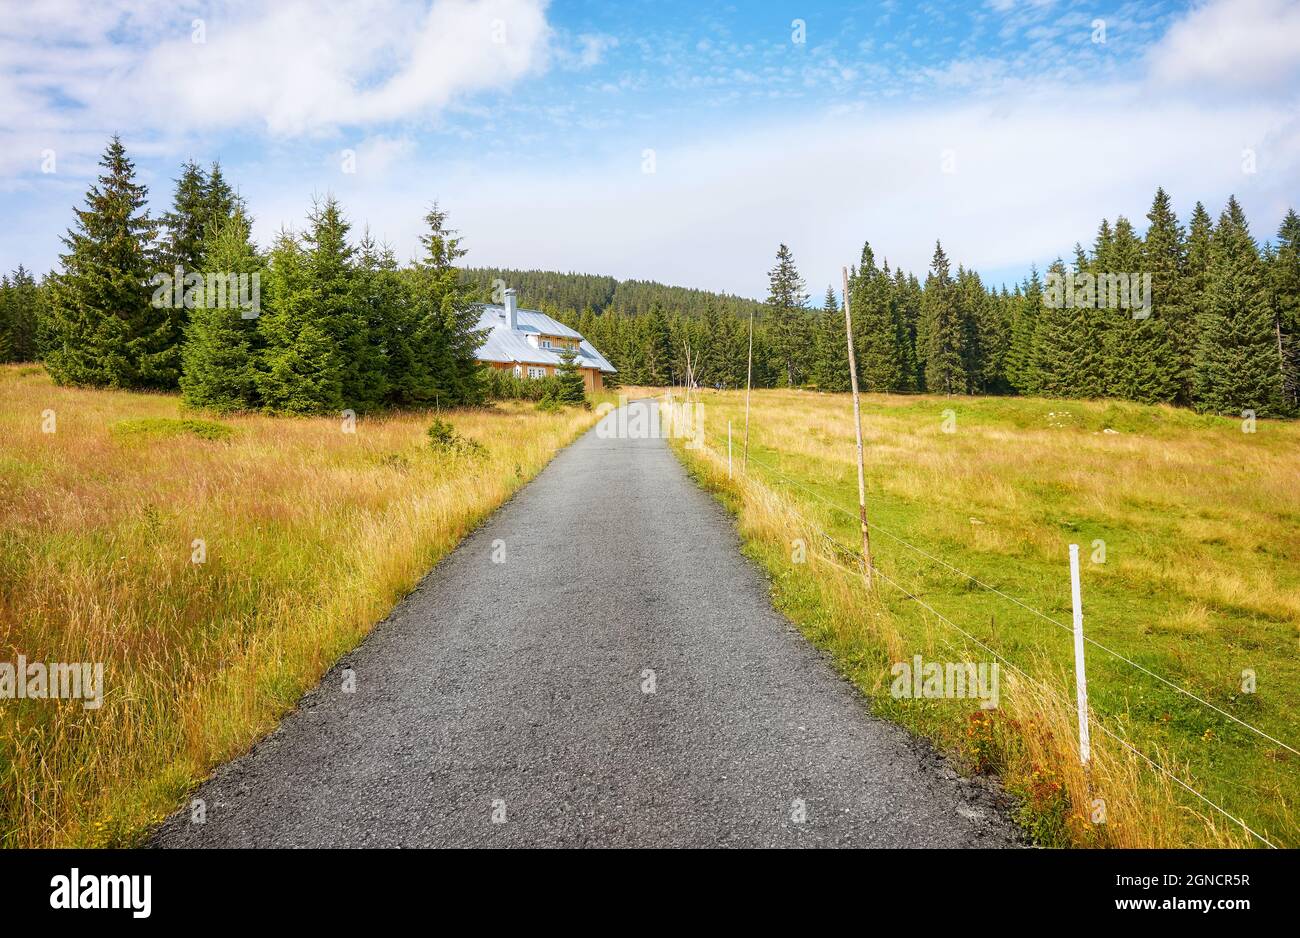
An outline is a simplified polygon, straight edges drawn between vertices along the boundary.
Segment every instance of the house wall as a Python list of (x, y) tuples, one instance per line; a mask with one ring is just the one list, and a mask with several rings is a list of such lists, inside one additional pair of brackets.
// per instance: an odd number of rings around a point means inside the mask
[(580, 344), (578, 340), (569, 338), (545, 334), (541, 334), (537, 336), (537, 343), (538, 347), (547, 347), (542, 342), (547, 341), (551, 342), (549, 348), (554, 351), (559, 351), (565, 349), (569, 349), (577, 353), (580, 349)]
[[(603, 389), (604, 385), (602, 372), (598, 369), (592, 368), (578, 368), (583, 376), (586, 391), (594, 391)], [(541, 364), (534, 364), (522, 363), (526, 377), (528, 367), (543, 368), (548, 376), (554, 374), (556, 370), (553, 366)], [(487, 362), (494, 368), (506, 370), (514, 370), (515, 363)]]

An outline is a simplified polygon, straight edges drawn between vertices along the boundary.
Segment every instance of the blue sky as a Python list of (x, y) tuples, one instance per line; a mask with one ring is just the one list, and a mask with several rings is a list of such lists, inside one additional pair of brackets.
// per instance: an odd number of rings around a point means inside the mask
[(161, 211), (182, 159), (219, 160), (252, 209), (258, 241), (301, 223), (314, 194), (335, 193), (358, 229), (366, 224), (405, 258), (415, 251), (424, 206), (438, 198), (462, 232), (473, 264), (548, 268), (644, 278), (760, 296), (778, 242), (788, 242), (815, 296), (871, 241), (878, 255), (922, 273), (938, 236), (951, 257), (1001, 284), (1090, 239), (1101, 217), (1125, 213), (1140, 227), (1156, 185), (1165, 185), (1184, 219), (1198, 198), (1216, 213), (1230, 192), (1239, 195), (1260, 238), (1271, 236), (1288, 205), (1300, 202), (1300, 4), (1278, 0), (1141, 3), (1000, 0), (966, 3), (609, 3), (526, 0), (392, 0), (187, 3), (143, 0), (89, 4), (0, 2), (0, 267), (50, 268), (108, 134), (121, 133)]

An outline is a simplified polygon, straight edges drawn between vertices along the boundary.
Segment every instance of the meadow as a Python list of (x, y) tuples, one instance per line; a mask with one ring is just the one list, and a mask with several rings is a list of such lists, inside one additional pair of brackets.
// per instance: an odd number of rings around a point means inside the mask
[(0, 844), (7, 846), (133, 846), (219, 763), (249, 749), (467, 533), (596, 420), (595, 412), (574, 407), (541, 413), (532, 403), (514, 402), (437, 414), (447, 424), (431, 446), (432, 413), (401, 413), (347, 422), (339, 418), (206, 417), (182, 411), (178, 396), (57, 387), (39, 366), (0, 366), (0, 661), (103, 662), (103, 705), (93, 710), (76, 700), (12, 699), (0, 700)]
[[(747, 465), (743, 457), (744, 392), (705, 391), (691, 397), (703, 404), (704, 448), (673, 443), (691, 472), (736, 513), (746, 548), (769, 572), (775, 601), (870, 699), (873, 709), (929, 738), (971, 772), (996, 772), (1018, 801), (1017, 815), (1036, 842), (1053, 846), (1300, 846), (1300, 424), (1282, 421), (1243, 421), (1120, 402), (864, 395), (862, 420), (875, 584), (869, 591), (861, 573), (852, 403), (849, 395), (783, 389), (753, 392)], [(1000, 662), (1001, 706), (989, 711), (963, 699), (901, 699), (891, 694), (892, 665), (919, 655), (937, 662)], [(1087, 770), (1080, 765), (1075, 708), (1068, 550), (1079, 544), (1093, 755)], [(731, 474), (726, 467), (728, 422), (734, 447)]]

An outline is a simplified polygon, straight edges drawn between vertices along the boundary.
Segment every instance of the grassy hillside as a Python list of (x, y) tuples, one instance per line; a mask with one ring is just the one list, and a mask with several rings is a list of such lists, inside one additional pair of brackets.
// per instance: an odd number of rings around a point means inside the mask
[[(754, 392), (748, 481), (740, 472), (744, 392), (703, 393), (707, 449), (678, 448), (689, 466), (737, 512), (750, 550), (771, 570), (777, 601), (867, 694), (879, 711), (939, 741), (974, 770), (997, 769), (1024, 800), (1023, 819), (1042, 843), (1108, 845), (1260, 844), (1256, 838), (1144, 761), (1151, 758), (1276, 845), (1300, 846), (1300, 655), (1300, 424), (1260, 421), (1254, 433), (1243, 433), (1240, 421), (1132, 404), (1031, 399), (865, 396), (863, 418), (874, 561), (887, 578), (869, 598), (853, 568), (859, 544), (852, 408), (849, 396), (797, 391)], [(890, 665), (919, 653), (936, 661), (991, 661), (982, 644), (1025, 672), (1003, 667), (1002, 707), (989, 715), (966, 700), (897, 700), (890, 695)], [(1089, 644), (1087, 654), (1095, 756), (1090, 778), (1078, 765), (1067, 546), (1081, 544), (1085, 632), (1116, 655)], [(735, 479), (726, 479), (726, 434), (730, 419), (735, 441)], [(808, 562), (799, 563), (796, 541), (807, 542)], [(1254, 673), (1255, 692), (1243, 691), (1244, 672)], [(1091, 820), (1102, 800), (1106, 823)], [(1277, 739), (1262, 738), (1233, 717)]]
[(434, 451), (425, 434), (433, 416), (415, 413), (359, 421), (349, 434), (340, 420), (234, 417), (214, 422), (181, 413), (175, 396), (57, 388), (38, 366), (0, 367), (0, 661), (104, 662), (104, 702), (94, 711), (77, 701), (7, 700), (0, 702), (0, 842), (7, 846), (129, 844), (173, 807), (214, 765), (248, 748), (478, 522), (596, 419), (593, 412), (571, 409), (551, 415), (523, 403), (445, 414), (460, 435), (483, 445)]

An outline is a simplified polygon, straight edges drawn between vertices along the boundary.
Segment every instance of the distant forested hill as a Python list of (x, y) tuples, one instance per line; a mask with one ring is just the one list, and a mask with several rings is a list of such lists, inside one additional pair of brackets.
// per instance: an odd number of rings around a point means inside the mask
[(463, 272), (468, 282), (490, 292), (493, 281), (500, 279), (517, 291), (521, 307), (539, 309), (547, 307), (580, 313), (589, 308), (596, 313), (612, 311), (635, 316), (647, 314), (656, 306), (687, 316), (702, 316), (710, 309), (748, 315), (751, 308), (758, 314), (765, 308), (761, 301), (725, 294), (640, 280), (619, 280), (609, 276), (536, 270), (518, 270), (499, 268), (467, 268)]
[[(1037, 270), (1010, 291), (986, 285), (975, 271), (952, 262), (937, 241), (929, 270), (921, 276), (887, 265), (867, 244), (848, 274), (858, 378), (867, 391), (1034, 395), (1061, 398), (1113, 398), (1183, 405), (1219, 414), (1270, 416), (1300, 412), (1300, 215), (1289, 210), (1273, 241), (1258, 243), (1237, 200), (1231, 197), (1217, 220), (1198, 202), (1184, 228), (1163, 188), (1156, 190), (1143, 234), (1125, 217), (1101, 221), (1090, 249), (1078, 243), (1069, 264), (1059, 257), (1041, 277)], [(667, 385), (692, 379), (702, 384), (743, 388), (749, 376), (749, 311), (754, 310), (752, 378), (757, 387), (790, 386), (842, 392), (850, 382), (841, 297), (828, 285), (818, 308), (807, 305), (813, 289), (801, 278), (789, 247), (782, 244), (769, 274), (769, 294), (764, 302), (659, 283), (550, 272), (472, 269), (464, 273), (486, 293), (498, 278), (519, 291), (521, 304), (539, 308), (577, 328), (611, 360), (624, 383)]]

